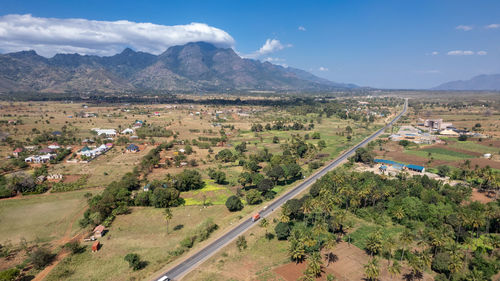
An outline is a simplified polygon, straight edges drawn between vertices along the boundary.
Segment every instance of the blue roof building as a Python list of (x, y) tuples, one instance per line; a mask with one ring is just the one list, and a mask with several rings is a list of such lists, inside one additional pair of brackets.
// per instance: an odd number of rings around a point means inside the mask
[(139, 151), (139, 147), (137, 145), (133, 144), (129, 144), (126, 149), (129, 151), (135, 152)]

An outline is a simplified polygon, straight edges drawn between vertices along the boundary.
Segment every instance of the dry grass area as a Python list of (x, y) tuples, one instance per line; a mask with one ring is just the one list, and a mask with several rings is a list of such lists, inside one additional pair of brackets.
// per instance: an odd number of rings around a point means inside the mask
[[(211, 206), (206, 208), (195, 206), (185, 206), (172, 209), (173, 217), (169, 224), (169, 233), (167, 233), (166, 222), (164, 218), (162, 209), (142, 207), (133, 207), (131, 214), (118, 216), (106, 235), (99, 239), (103, 247), (96, 253), (91, 253), (88, 244), (86, 253), (71, 256), (64, 260), (52, 271), (46, 280), (59, 280), (63, 279), (76, 280), (144, 280), (149, 278), (155, 273), (171, 262), (168, 252), (174, 250), (182, 239), (194, 231), (198, 225), (208, 218), (212, 218), (219, 227), (208, 240), (195, 244), (193, 250), (198, 249), (220, 234), (228, 227), (238, 222), (241, 216), (249, 214), (251, 210), (244, 210), (240, 213), (231, 213), (223, 206)], [(129, 268), (127, 263), (124, 259), (125, 255), (132, 252), (140, 255), (142, 260), (148, 263), (146, 267), (139, 271), (134, 271)]]
[[(89, 190), (60, 193), (50, 193), (39, 195), (33, 195), (10, 199), (4, 199), (0, 200), (0, 243), (4, 244), (7, 240), (16, 245), (23, 238), (30, 242), (48, 242), (56, 240), (64, 235), (68, 225), (71, 224), (71, 235), (80, 230), (74, 218), (87, 206), (86, 201), (83, 195)], [(91, 190), (91, 192), (98, 192), (98, 190)]]

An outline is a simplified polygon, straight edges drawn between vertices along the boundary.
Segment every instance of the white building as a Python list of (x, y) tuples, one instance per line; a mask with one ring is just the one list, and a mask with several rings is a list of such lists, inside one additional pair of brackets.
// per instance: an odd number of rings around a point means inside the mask
[(36, 155), (25, 158), (24, 161), (27, 163), (47, 163), (51, 160), (55, 158), (55, 156), (57, 155), (48, 153), (49, 154), (41, 155)]
[(128, 128), (124, 129), (121, 133), (122, 134), (133, 134), (134, 132), (134, 130), (130, 128)]
[(117, 133), (115, 129), (103, 129), (95, 128), (91, 130), (95, 131), (100, 137), (100, 135), (104, 135), (108, 137), (116, 136)]

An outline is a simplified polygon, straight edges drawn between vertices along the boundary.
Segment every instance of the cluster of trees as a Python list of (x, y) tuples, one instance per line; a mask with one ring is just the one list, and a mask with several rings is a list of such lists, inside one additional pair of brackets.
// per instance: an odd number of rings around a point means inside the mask
[[(306, 126), (300, 122), (296, 121), (290, 124), (288, 124), (283, 121), (277, 121), (272, 124), (268, 123), (264, 126), (260, 123), (252, 124), (251, 129), (252, 132), (261, 132), (265, 130), (289, 131), (292, 130), (305, 130)], [(309, 124), (308, 128), (306, 129), (310, 129), (314, 128), (314, 124)]]
[(154, 126), (147, 124), (149, 125), (144, 125), (136, 130), (136, 133), (139, 138), (144, 139), (150, 137), (169, 137), (173, 136), (173, 132), (170, 130), (165, 129), (164, 127), (158, 126)]
[(160, 159), (160, 153), (162, 150), (166, 150), (172, 148), (174, 144), (172, 143), (174, 142), (166, 142), (168, 143), (163, 143), (159, 145), (151, 150), (143, 157), (139, 166), (139, 171), (146, 174), (150, 173), (153, 169), (159, 163)]
[[(244, 167), (244, 171), (239, 175), (238, 180), (244, 190), (246, 190), (245, 197), (248, 204), (252, 205), (261, 203), (264, 200), (269, 200), (275, 197), (275, 193), (272, 189), (277, 185), (282, 185), (290, 183), (302, 177), (302, 169), (297, 163), (297, 159), (289, 153), (282, 155), (272, 155), (266, 148), (256, 153), (249, 156), (249, 162), (240, 160), (240, 164)], [(227, 199), (226, 205), (230, 211), (238, 211), (242, 209), (243, 205), (240, 200), (239, 196), (233, 196)], [(262, 170), (261, 163), (265, 162), (265, 166)]]
[(46, 183), (37, 182), (36, 178), (42, 175), (46, 176), (47, 174), (46, 166), (43, 166), (35, 169), (33, 174), (29, 174), (22, 171), (16, 172), (7, 177), (3, 175), (0, 175), (0, 198), (4, 198), (14, 196), (19, 193), (26, 194), (38, 194), (46, 192), (49, 189)]
[[(368, 235), (365, 250), (373, 257), (365, 267), (366, 277), (370, 280), (376, 280), (380, 271), (378, 260), (385, 257), (388, 261), (388, 271), (395, 275), (400, 273), (401, 267), (400, 263), (407, 263), (411, 269), (413, 277), (418, 277), (426, 270), (436, 271), (436, 280), (489, 280), (500, 268), (500, 253), (498, 249), (500, 245), (500, 206), (499, 201), (484, 204), (477, 202), (468, 202), (472, 189), (464, 185), (451, 186), (431, 179), (425, 176), (403, 177), (392, 179), (370, 173), (349, 173), (342, 170), (329, 173), (316, 182), (311, 189), (309, 194), (300, 199), (291, 199), (284, 205), (280, 222), (275, 228), (278, 239), (289, 239), (290, 257), (299, 262), (307, 256), (311, 259), (313, 254), (326, 247), (337, 238), (332, 236), (345, 234), (348, 228), (352, 227), (351, 214), (376, 224), (381, 228)], [(403, 226), (403, 231), (393, 235), (382, 235), (380, 230), (389, 223)]]

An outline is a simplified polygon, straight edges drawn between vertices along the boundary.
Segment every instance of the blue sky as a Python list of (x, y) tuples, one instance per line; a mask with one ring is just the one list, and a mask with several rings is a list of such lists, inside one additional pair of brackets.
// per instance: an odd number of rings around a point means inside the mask
[[(217, 35), (216, 43), (231, 45), (239, 54), (303, 69), (333, 81), (355, 83), (359, 85), (386, 88), (428, 88), (450, 80), (467, 79), (479, 74), (500, 73), (500, 1), (431, 0), (325, 1), (112, 1), (23, 1), (2, 1), (0, 16), (30, 14), (34, 17), (63, 19), (72, 18), (111, 22), (122, 20), (133, 22), (145, 22), (168, 26), (177, 25), (188, 25), (193, 22), (205, 24), (216, 29), (202, 36)], [(1, 52), (30, 48), (36, 39), (19, 39), (20, 34), (9, 46), (0, 46)], [(87, 47), (104, 48), (109, 52), (116, 50), (92, 40)], [(159, 48), (175, 39), (152, 41)], [(60, 50), (74, 50), (69, 48), (59, 46)], [(150, 44), (145, 50), (153, 50)], [(184, 34), (183, 28), (178, 34)], [(87, 40), (79, 38), (70, 40)]]

